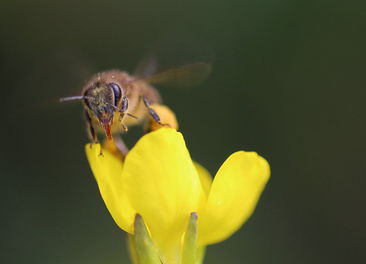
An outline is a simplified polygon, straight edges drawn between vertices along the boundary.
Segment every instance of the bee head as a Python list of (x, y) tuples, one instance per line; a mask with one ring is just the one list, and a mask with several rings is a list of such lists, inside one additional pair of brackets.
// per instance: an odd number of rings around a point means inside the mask
[(112, 139), (110, 128), (113, 122), (114, 113), (118, 110), (118, 106), (121, 100), (122, 92), (120, 86), (116, 83), (102, 83), (98, 82), (86, 90), (83, 96), (84, 98), (84, 102), (89, 111), (91, 111), (98, 120), (104, 129), (107, 137), (110, 141)]

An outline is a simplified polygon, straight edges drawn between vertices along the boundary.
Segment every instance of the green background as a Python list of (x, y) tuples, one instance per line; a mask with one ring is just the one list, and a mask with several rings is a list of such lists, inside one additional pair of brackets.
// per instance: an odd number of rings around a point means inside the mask
[[(209, 247), (205, 263), (358, 263), (365, 259), (365, 178), (366, 174), (365, 149), (365, 46), (366, 4), (362, 1), (296, 1), (292, 0), (190, 1), (4, 1), (0, 2), (1, 130), (0, 172), (1, 176), (1, 257), (0, 263), (103, 263), (107, 264), (128, 263), (123, 232), (117, 228), (105, 207), (87, 163), (83, 149), (87, 139), (79, 102), (58, 105), (57, 97), (77, 94), (86, 78), (86, 72), (117, 68), (131, 70), (154, 44), (171, 36), (189, 43), (186, 54), (173, 46), (163, 54), (171, 65), (187, 60), (206, 59), (213, 63), (213, 72), (204, 84), (188, 90), (161, 88), (165, 103), (175, 110), (192, 156), (214, 174), (226, 157), (236, 150), (255, 150), (268, 159), (271, 165), (272, 176), (254, 214), (241, 230), (224, 242)], [(134, 129), (129, 137), (140, 134), (140, 129)]]

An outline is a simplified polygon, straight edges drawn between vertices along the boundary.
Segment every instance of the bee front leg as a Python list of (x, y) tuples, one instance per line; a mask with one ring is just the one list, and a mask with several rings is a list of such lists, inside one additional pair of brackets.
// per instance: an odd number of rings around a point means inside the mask
[(119, 110), (120, 113), (123, 114), (127, 111), (128, 107), (128, 99), (125, 95), (122, 99), (121, 108)]
[(126, 133), (128, 131), (128, 127), (122, 123), (124, 115), (126, 114), (128, 107), (128, 99), (125, 95), (122, 99), (121, 109), (120, 107), (119, 111), (120, 115), (119, 117), (119, 121), (123, 128)]
[(86, 121), (88, 133), (89, 138), (91, 139), (93, 144), (97, 143), (98, 141), (94, 128), (92, 125), (92, 122), (89, 114), (86, 110), (84, 111), (85, 115)]
[(148, 111), (151, 117), (159, 124), (163, 126), (167, 125), (162, 123), (161, 124), (161, 120), (159, 116), (156, 112), (151, 106), (146, 96), (143, 96), (143, 100), (145, 105), (148, 109)]

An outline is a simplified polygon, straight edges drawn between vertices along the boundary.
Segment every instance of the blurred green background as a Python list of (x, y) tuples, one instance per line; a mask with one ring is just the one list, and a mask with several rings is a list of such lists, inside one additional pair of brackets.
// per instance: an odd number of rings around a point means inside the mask
[[(161, 89), (165, 102), (175, 110), (192, 156), (214, 173), (230, 153), (240, 149), (257, 151), (269, 160), (272, 170), (272, 177), (253, 216), (242, 229), (227, 241), (209, 247), (205, 263), (358, 263), (365, 259), (365, 178), (366, 174), (365, 149), (365, 49), (366, 3), (362, 1), (295, 1), (291, 0), (201, 1), (30, 1), (4, 0), (0, 2), (1, 126), (1, 263), (106, 263), (111, 264), (128, 263), (124, 233), (117, 228), (105, 207), (87, 163), (83, 149), (87, 139), (79, 102), (60, 105), (53, 99), (77, 93), (87, 77), (87, 72), (116, 68), (131, 70), (154, 43), (168, 36), (180, 36), (196, 50), (212, 51), (213, 72), (204, 84), (189, 90)], [(170, 60), (174, 65), (175, 55), (169, 55)], [(135, 128), (131, 135), (141, 130)]]

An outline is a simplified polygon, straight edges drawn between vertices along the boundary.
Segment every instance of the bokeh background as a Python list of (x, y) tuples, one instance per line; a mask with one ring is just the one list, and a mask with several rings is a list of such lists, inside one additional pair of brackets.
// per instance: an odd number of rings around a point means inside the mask
[[(171, 36), (189, 43), (186, 58), (193, 61), (203, 53), (213, 64), (212, 75), (201, 85), (189, 90), (160, 88), (165, 102), (175, 110), (192, 156), (214, 173), (229, 154), (240, 149), (257, 151), (269, 160), (272, 170), (272, 177), (253, 216), (242, 229), (227, 241), (209, 247), (205, 263), (358, 263), (365, 259), (365, 178), (366, 174), (365, 149), (366, 126), (365, 121), (365, 47), (366, 5), (364, 1), (299, 1), (287, 0), (135, 1), (46, 1), (2, 0), (0, 4), (1, 112), (1, 219), (1, 263), (104, 263), (113, 264), (129, 262), (125, 247), (125, 236), (114, 223), (103, 203), (85, 157), (83, 149), (87, 139), (79, 102), (60, 105), (53, 99), (77, 93), (90, 72), (118, 68), (130, 71), (154, 44)], [(165, 55), (172, 65), (184, 57), (174, 45)], [(131, 131), (131, 140), (141, 134), (140, 128)]]

